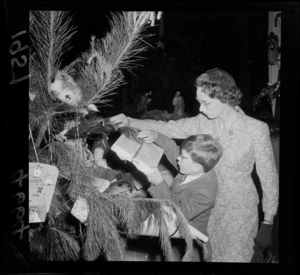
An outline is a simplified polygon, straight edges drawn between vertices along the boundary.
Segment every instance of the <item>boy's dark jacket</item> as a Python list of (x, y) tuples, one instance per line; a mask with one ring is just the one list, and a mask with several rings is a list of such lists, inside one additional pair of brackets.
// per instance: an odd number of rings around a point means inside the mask
[[(217, 193), (218, 185), (217, 177), (213, 169), (199, 177), (185, 184), (180, 185), (184, 176), (179, 173), (175, 178), (170, 188), (164, 179), (159, 185), (151, 185), (148, 191), (153, 198), (170, 200), (180, 207), (184, 215), (192, 226), (198, 229), (199, 231), (208, 236), (207, 229), (208, 220), (212, 209), (215, 203)], [(174, 167), (178, 170), (176, 159), (180, 154), (180, 147), (171, 139), (159, 133), (155, 143), (165, 150), (165, 155)]]

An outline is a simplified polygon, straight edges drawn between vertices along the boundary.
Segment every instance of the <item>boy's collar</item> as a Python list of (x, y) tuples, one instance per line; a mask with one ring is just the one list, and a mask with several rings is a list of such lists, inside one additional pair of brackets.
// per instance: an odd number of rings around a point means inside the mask
[(183, 184), (184, 184), (192, 181), (206, 174), (204, 171), (202, 174), (196, 175), (183, 175), (184, 178), (185, 176), (184, 180), (180, 183)]

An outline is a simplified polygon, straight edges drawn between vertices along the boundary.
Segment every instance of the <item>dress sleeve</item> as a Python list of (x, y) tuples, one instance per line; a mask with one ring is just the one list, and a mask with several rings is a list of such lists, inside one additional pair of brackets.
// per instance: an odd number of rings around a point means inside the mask
[(189, 137), (187, 136), (199, 134), (205, 130), (205, 122), (202, 114), (197, 115), (197, 116), (189, 118), (185, 118), (177, 120), (171, 120), (167, 122), (163, 121), (149, 120), (145, 120), (146, 126), (147, 124), (147, 129), (151, 130), (155, 130), (171, 138), (183, 139)]
[(262, 123), (258, 130), (258, 134), (254, 143), (254, 148), (256, 163), (256, 168), (261, 184), (263, 193), (262, 204), (264, 213), (269, 213), (275, 215), (277, 211), (278, 206), (279, 190), (279, 181), (274, 158), (273, 150), (270, 138), (270, 133), (267, 123)]

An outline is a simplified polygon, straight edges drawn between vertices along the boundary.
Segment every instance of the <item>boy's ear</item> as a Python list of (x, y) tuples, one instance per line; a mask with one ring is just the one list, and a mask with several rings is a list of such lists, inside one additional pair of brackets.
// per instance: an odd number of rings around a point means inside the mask
[(193, 162), (194, 171), (195, 173), (198, 172), (203, 172), (204, 170), (203, 171), (203, 166), (200, 164), (196, 162)]

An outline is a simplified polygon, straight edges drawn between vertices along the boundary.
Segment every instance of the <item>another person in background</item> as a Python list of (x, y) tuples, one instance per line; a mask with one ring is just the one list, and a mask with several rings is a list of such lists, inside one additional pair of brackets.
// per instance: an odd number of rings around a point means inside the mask
[[(250, 262), (254, 251), (253, 246), (259, 244), (263, 247), (271, 246), (271, 236), (273, 219), (278, 207), (279, 189), (278, 179), (270, 137), (270, 133), (268, 125), (245, 114), (238, 106), (242, 98), (242, 94), (235, 81), (231, 75), (222, 69), (216, 68), (208, 71), (197, 78), (195, 83), (197, 91), (196, 99), (200, 104), (200, 114), (194, 117), (181, 119), (176, 121), (172, 120), (167, 122), (150, 120), (140, 120), (127, 117), (122, 113), (110, 119), (121, 127), (125, 125), (142, 130), (155, 130), (170, 137), (179, 139), (198, 134), (210, 134), (217, 138), (223, 148), (223, 155), (215, 169), (219, 183), (219, 187), (215, 206), (212, 211), (208, 225), (208, 231), (212, 245), (212, 261), (217, 262)], [(263, 193), (262, 202), (264, 218), (259, 227), (258, 205), (259, 197), (251, 175), (255, 164), (261, 184)]]
[[(139, 132), (137, 137), (143, 139), (147, 143), (155, 142), (159, 146), (164, 149), (164, 153), (170, 162), (179, 171), (170, 188), (158, 170), (152, 173), (145, 171), (142, 166), (134, 162), (137, 168), (143, 172), (147, 177), (149, 182), (152, 184), (148, 191), (153, 198), (170, 200), (179, 206), (189, 223), (208, 237), (207, 226), (209, 217), (214, 206), (217, 193), (218, 181), (214, 169), (222, 154), (222, 149), (219, 143), (210, 135), (194, 135), (187, 138), (182, 142), (181, 147), (176, 144), (172, 139), (155, 131), (146, 131)], [(203, 255), (195, 245), (194, 247), (192, 261), (203, 261)], [(208, 255), (205, 255), (206, 261), (211, 261), (211, 246), (208, 240)], [(178, 260), (181, 259), (180, 255), (177, 255)]]
[(142, 94), (138, 103), (137, 109), (138, 113), (143, 114), (147, 113), (148, 109), (147, 109), (149, 102), (150, 104), (151, 99), (150, 97), (152, 93), (152, 91), (150, 91), (150, 92)]
[(185, 103), (183, 97), (181, 95), (180, 91), (177, 91), (173, 100), (174, 110), (173, 115), (172, 113), (172, 118), (175, 120), (180, 119), (184, 117), (184, 113)]

